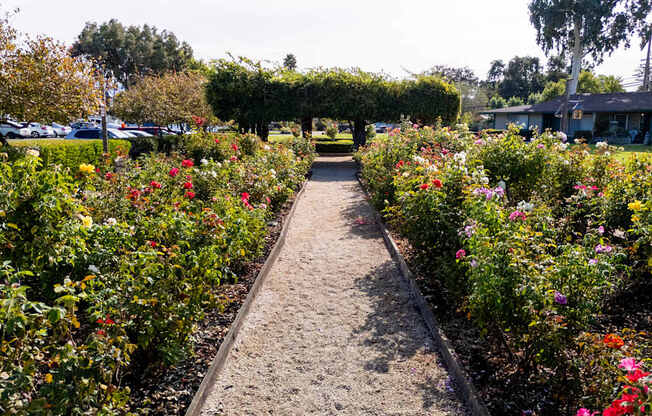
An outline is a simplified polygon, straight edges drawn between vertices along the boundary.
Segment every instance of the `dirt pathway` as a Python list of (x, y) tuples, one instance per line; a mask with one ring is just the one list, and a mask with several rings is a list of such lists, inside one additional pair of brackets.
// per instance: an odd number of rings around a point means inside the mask
[(317, 159), (313, 174), (292, 218), (286, 244), (256, 300), (202, 410), (202, 415), (459, 415), (465, 413), (452, 390), (420, 316), (410, 304), (408, 295), (373, 218), (372, 209), (366, 201), (354, 175), (355, 167), (350, 157)]

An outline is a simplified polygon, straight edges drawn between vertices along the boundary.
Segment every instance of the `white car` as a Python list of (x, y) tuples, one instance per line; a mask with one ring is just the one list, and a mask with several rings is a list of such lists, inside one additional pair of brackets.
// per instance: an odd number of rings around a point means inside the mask
[[(65, 139), (102, 139), (102, 129), (96, 128), (85, 128), (83, 129), (74, 130), (65, 137)], [(109, 139), (124, 139), (129, 137), (120, 131), (116, 129), (107, 129), (107, 135)]]
[(153, 135), (144, 131), (138, 130), (121, 130), (122, 133), (128, 133), (135, 137), (154, 137)]
[(28, 123), (23, 123), (23, 127), (24, 127), (30, 130), (30, 136), (34, 138), (45, 137), (56, 137), (56, 133), (54, 131), (52, 127), (38, 123), (34, 122)]
[(11, 121), (6, 121), (0, 122), (0, 136), (10, 139), (19, 138), (26, 138), (31, 136), (31, 132), (29, 128), (24, 128), (21, 124)]
[(71, 133), (72, 129), (71, 127), (58, 124), (59, 123), (52, 123), (52, 128), (54, 131), (56, 136), (59, 137), (64, 137)]

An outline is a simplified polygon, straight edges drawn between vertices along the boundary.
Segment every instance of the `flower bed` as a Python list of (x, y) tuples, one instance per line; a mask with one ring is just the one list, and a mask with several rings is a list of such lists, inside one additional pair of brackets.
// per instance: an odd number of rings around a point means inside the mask
[[(254, 136), (229, 136), (198, 133), (183, 139), (183, 153), (170, 155), (150, 154), (133, 161), (125, 160), (120, 165), (83, 163), (73, 170), (62, 168), (38, 169), (41, 160), (31, 151), (22, 159), (0, 165), (0, 250), (2, 261), (0, 287), (0, 326), (3, 334), (0, 352), (0, 409), (10, 414), (124, 414), (126, 409), (137, 413), (141, 409), (128, 406), (131, 392), (125, 380), (133, 379), (148, 369), (175, 364), (192, 353), (192, 334), (207, 312), (224, 310), (232, 300), (222, 286), (237, 281), (265, 246), (266, 224), (302, 182), (314, 158), (310, 144), (301, 140), (273, 147), (263, 144)], [(143, 409), (149, 408), (149, 402), (137, 403)]]
[[(602, 143), (593, 156), (582, 146), (571, 149), (550, 134), (535, 135), (528, 144), (514, 129), (499, 135), (427, 128), (409, 129), (378, 139), (355, 155), (375, 206), (383, 211), (394, 231), (408, 242), (412, 261), (445, 329), (449, 331), (493, 414), (561, 415), (608, 408), (616, 398), (622, 405), (651, 412), (647, 386), (652, 380), (646, 370), (652, 351), (650, 332), (652, 251), (650, 247), (652, 198), (652, 163), (633, 157), (625, 166), (610, 156), (614, 149)], [(630, 367), (621, 371), (625, 359), (636, 360), (638, 373)], [(623, 388), (623, 398), (616, 397)]]

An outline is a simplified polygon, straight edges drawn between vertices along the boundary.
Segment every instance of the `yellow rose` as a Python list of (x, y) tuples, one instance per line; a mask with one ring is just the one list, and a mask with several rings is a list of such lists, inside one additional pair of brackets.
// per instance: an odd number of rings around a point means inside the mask
[(53, 378), (52, 374), (49, 373), (45, 375), (45, 382), (48, 383), (52, 383), (53, 379)]
[(93, 224), (93, 222), (92, 217), (88, 216), (81, 216), (81, 221), (84, 228), (88, 228), (92, 226)]
[(637, 222), (640, 221), (640, 217), (638, 215), (634, 215), (631, 217), (631, 221), (633, 222)]
[(80, 164), (79, 169), (80, 172), (84, 174), (88, 175), (92, 174), (95, 170), (95, 168), (93, 165), (89, 164)]
[(628, 204), (628, 209), (634, 212), (639, 211), (642, 209), (642, 205), (641, 201), (637, 200)]

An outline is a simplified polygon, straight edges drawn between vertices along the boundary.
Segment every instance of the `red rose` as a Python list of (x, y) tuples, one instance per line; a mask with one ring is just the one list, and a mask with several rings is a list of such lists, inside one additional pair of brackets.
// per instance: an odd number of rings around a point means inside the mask
[(234, 162), (238, 160), (236, 156), (232, 156), (230, 159), (231, 162)]
[(214, 140), (216, 144), (219, 144), (220, 142), (221, 141), (217, 138)]
[(193, 199), (195, 197), (195, 193), (191, 191), (187, 191), (185, 194), (185, 197), (189, 199)]
[(169, 172), (169, 174), (171, 177), (175, 177), (178, 174), (179, 170), (179, 169), (175, 167), (176, 168), (172, 168)]
[(162, 185), (159, 183), (155, 181), (151, 181), (150, 184), (151, 187), (155, 189), (161, 189)]
[(233, 150), (237, 152), (238, 151), (238, 147), (237, 144), (233, 143), (231, 146)]
[(157, 243), (154, 241), (150, 241), (149, 243), (152, 248), (157, 247)]
[(429, 185), (427, 184), (422, 184), (421, 186), (420, 184), (420, 189), (423, 190), (424, 190), (428, 189)]
[(97, 335), (102, 336), (106, 335), (106, 332), (103, 330), (98, 330), (97, 333)]
[(190, 160), (187, 159), (182, 161), (182, 167), (188, 168), (194, 166), (194, 162), (191, 160)]
[(435, 179), (432, 181), (433, 185), (437, 188), (441, 188), (442, 187), (442, 183), (441, 180), (437, 179)]
[(186, 189), (191, 189), (193, 188), (193, 184), (190, 182), (186, 182), (183, 184), (183, 188)]
[(250, 196), (248, 193), (245, 192), (241, 194), (241, 200), (244, 202), (248, 201)]
[(114, 174), (110, 172), (107, 172), (104, 177), (105, 177), (106, 180), (111, 180), (114, 176)]

